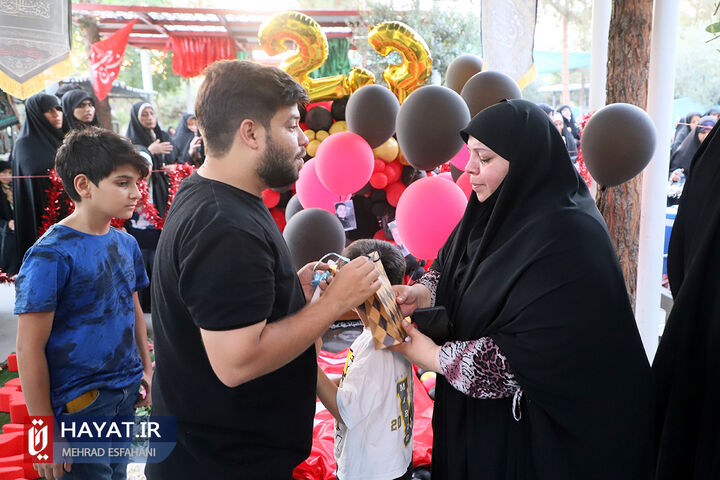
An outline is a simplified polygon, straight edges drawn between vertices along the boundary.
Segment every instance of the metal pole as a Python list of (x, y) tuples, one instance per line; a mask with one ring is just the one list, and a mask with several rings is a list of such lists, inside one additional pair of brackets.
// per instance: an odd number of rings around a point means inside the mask
[[(604, 107), (606, 100), (606, 86), (608, 51), (608, 42), (609, 30), (612, 8), (612, 0), (593, 0), (592, 13), (591, 69), (590, 72), (590, 78), (589, 99), (588, 104), (590, 113)], [(597, 191), (597, 183), (593, 181), (590, 188), (591, 194), (595, 199)]]
[(146, 49), (140, 49), (141, 61), (141, 66), (143, 85), (143, 89), (146, 91), (153, 91), (153, 85), (151, 67), (150, 56), (150, 52)]
[(674, 93), (674, 72), (678, 31), (678, 0), (655, 0), (651, 39), (647, 111), (655, 123), (657, 136), (657, 146), (653, 158), (644, 171), (643, 178), (637, 280), (636, 315), (638, 326), (648, 358), (652, 361), (658, 344), (659, 329), (665, 319), (660, 308), (662, 266), (665, 222), (666, 190), (669, 165), (669, 143), (672, 127), (672, 105)]
[(608, 42), (609, 28), (612, 8), (612, 4), (611, 0), (593, 0), (592, 15), (591, 69), (590, 74), (590, 83), (589, 110), (593, 111), (598, 109), (605, 105), (606, 97), (606, 86), (608, 51)]

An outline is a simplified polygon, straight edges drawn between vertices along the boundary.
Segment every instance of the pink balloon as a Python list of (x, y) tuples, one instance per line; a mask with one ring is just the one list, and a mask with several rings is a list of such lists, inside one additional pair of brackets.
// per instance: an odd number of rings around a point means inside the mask
[(467, 163), (469, 159), (470, 153), (467, 146), (463, 145), (463, 146), (460, 150), (454, 157), (450, 159), (451, 164), (460, 170), (464, 170)]
[(303, 208), (321, 208), (334, 213), (335, 211), (334, 204), (338, 202), (348, 200), (348, 195), (341, 196), (328, 190), (321, 182), (316, 172), (315, 157), (307, 162), (300, 171), (299, 177), (295, 185), (298, 198)]
[(375, 164), (373, 150), (364, 138), (352, 132), (340, 132), (327, 137), (318, 147), (315, 157), (317, 175), (324, 186), (329, 190), (339, 195), (345, 195), (357, 192), (367, 184), (373, 172)]
[(452, 231), (463, 216), (467, 203), (467, 198), (461, 189), (455, 184), (440, 177), (426, 177), (412, 183), (403, 193), (398, 203), (396, 213), (396, 221), (399, 233), (407, 249), (415, 256), (421, 259), (428, 259), (435, 258)]
[(461, 174), (456, 183), (462, 190), (465, 194), (468, 199), (472, 193), (472, 186), (470, 182), (470, 175), (465, 172)]
[(443, 172), (438, 175), (441, 178), (443, 178), (452, 182), (453, 182), (453, 180), (451, 172)]

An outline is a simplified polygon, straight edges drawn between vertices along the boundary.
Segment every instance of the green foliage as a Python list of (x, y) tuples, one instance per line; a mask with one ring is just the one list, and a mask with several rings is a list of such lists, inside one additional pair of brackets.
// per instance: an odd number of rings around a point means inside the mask
[(412, 10), (398, 13), (390, 6), (373, 2), (367, 4), (367, 11), (361, 15), (359, 23), (349, 25), (353, 30), (355, 47), (363, 60), (363, 66), (374, 73), (378, 83), (382, 82), (382, 73), (388, 65), (401, 63), (401, 57), (395, 51), (384, 58), (376, 52), (367, 41), (369, 30), (377, 24), (387, 21), (399, 21), (405, 23), (417, 32), (427, 44), (433, 61), (433, 70), (439, 72), (443, 80), (448, 64), (458, 56), (466, 53), (481, 54), (480, 16), (477, 12), (458, 9), (445, 9), (435, 5), (428, 11), (420, 11), (417, 2)]
[(719, 37), (720, 30), (712, 31), (719, 22), (708, 26), (708, 22), (718, 15), (718, 10), (720, 3), (703, 0), (687, 0), (681, 4), (679, 23), (679, 35), (675, 68), (675, 98), (687, 97), (700, 103), (707, 105), (720, 103), (720, 84), (716, 81), (720, 75), (720, 64), (718, 56), (717, 42), (712, 41)]

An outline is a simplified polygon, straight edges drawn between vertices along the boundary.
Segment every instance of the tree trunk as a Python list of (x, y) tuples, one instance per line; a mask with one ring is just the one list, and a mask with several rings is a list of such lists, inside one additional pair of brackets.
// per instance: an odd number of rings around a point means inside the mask
[[(613, 0), (612, 12), (609, 33), (607, 80), (607, 104), (623, 102), (646, 108), (649, 70), (650, 36), (653, 0)], [(641, 208), (641, 174), (620, 186), (603, 189), (599, 189), (597, 199), (598, 208), (604, 217), (617, 252), (633, 309), (635, 302), (639, 227)]]
[(562, 51), (562, 70), (561, 74), (562, 78), (562, 99), (561, 101), (563, 105), (570, 105), (569, 76), (568, 42), (568, 33), (569, 13), (566, 11), (562, 14), (563, 18), (563, 28)]
[[(94, 17), (88, 16), (84, 16), (79, 19), (78, 23), (85, 43), (88, 62), (90, 62), (91, 45), (96, 42), (100, 41), (99, 29), (97, 21)], [(97, 99), (93, 91), (92, 94), (96, 109), (96, 115), (101, 125), (105, 128), (112, 129), (112, 121), (111, 108), (109, 102), (109, 96), (101, 101)]]

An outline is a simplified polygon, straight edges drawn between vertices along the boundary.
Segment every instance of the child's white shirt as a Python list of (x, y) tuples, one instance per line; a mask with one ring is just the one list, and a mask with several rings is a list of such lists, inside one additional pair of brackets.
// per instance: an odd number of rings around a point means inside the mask
[(381, 480), (398, 478), (406, 472), (411, 462), (413, 445), (412, 439), (414, 412), (413, 382), (411, 364), (400, 354), (385, 350), (375, 350), (370, 329), (364, 329), (360, 336), (352, 343), (337, 394), (337, 404), (342, 421), (336, 421), (335, 436), (335, 456), (338, 466), (337, 475), (340, 480)]

